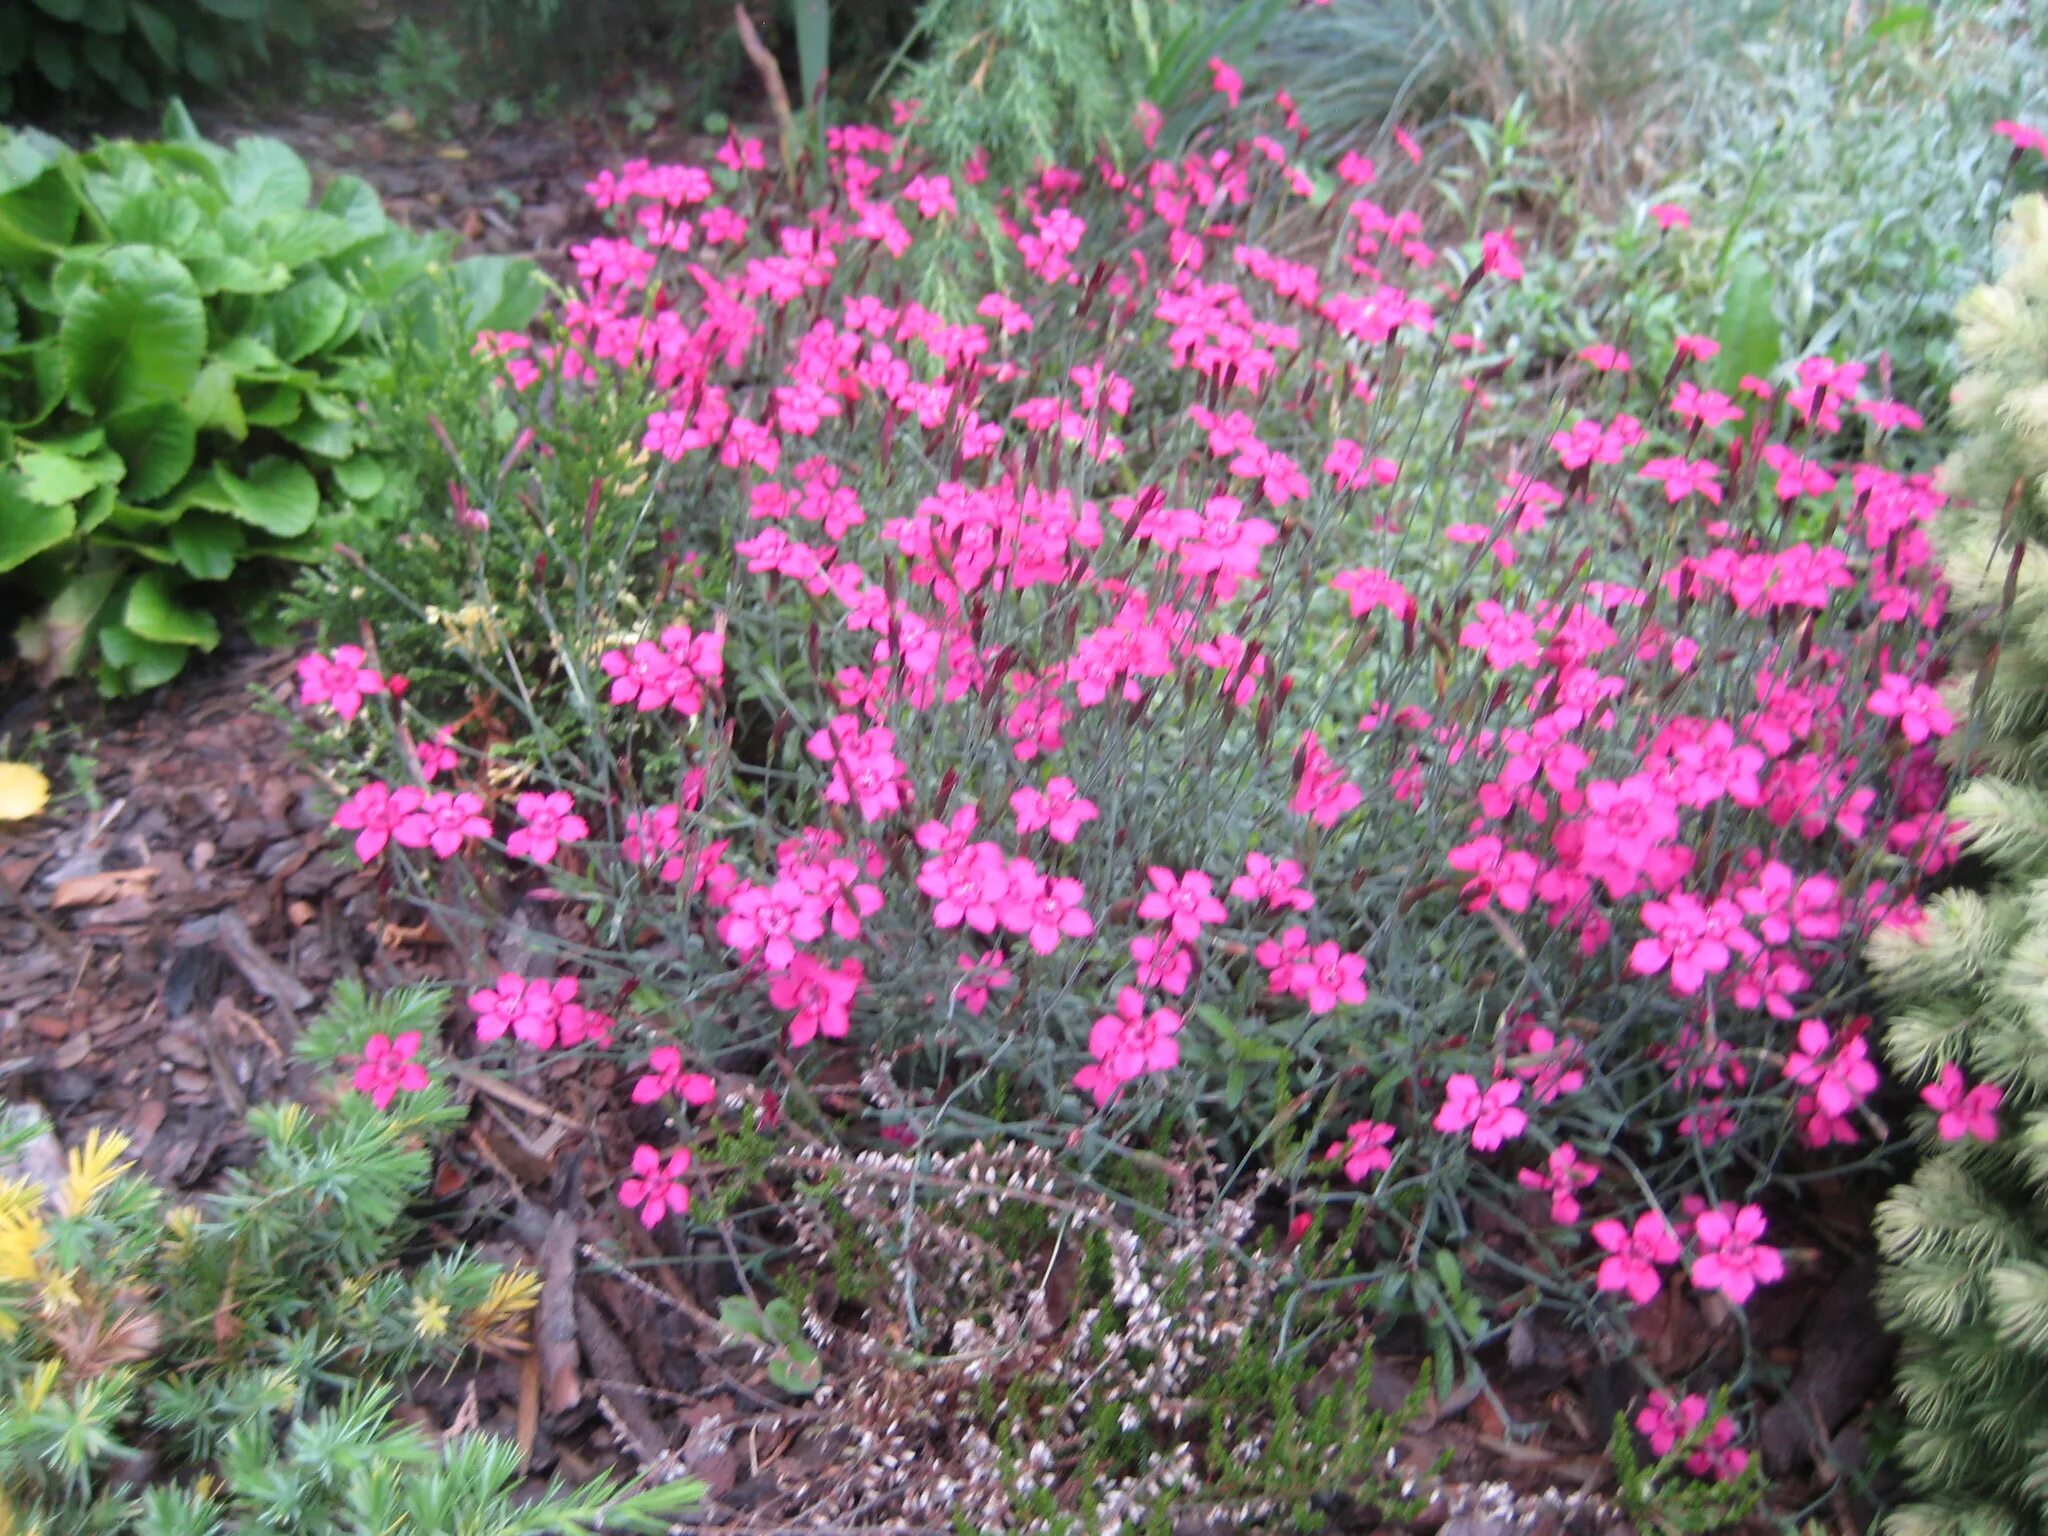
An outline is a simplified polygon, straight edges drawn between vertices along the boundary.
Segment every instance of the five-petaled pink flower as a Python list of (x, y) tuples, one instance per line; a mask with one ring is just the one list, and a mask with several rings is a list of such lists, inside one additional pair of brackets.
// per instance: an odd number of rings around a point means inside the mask
[(1880, 718), (1895, 719), (1908, 742), (1914, 745), (1951, 734), (1955, 723), (1937, 689), (1899, 673), (1888, 671), (1882, 674), (1878, 688), (1869, 696), (1865, 706), (1869, 713)]
[(413, 1093), (423, 1091), (430, 1085), (430, 1079), (424, 1064), (414, 1059), (422, 1044), (422, 1034), (416, 1031), (407, 1031), (395, 1037), (379, 1032), (370, 1036), (363, 1049), (362, 1060), (352, 1077), (355, 1090), (369, 1096), (379, 1110), (387, 1109), (398, 1092)]
[(1693, 1285), (1703, 1290), (1719, 1290), (1738, 1306), (1746, 1303), (1759, 1285), (1773, 1284), (1784, 1276), (1785, 1266), (1780, 1250), (1762, 1244), (1768, 1220), (1759, 1206), (1747, 1205), (1739, 1208), (1717, 1207), (1702, 1212), (1693, 1222), (1693, 1234), (1698, 1251), (1690, 1272)]
[(1985, 1142), (1995, 1141), (1999, 1135), (1996, 1111), (2003, 1098), (2003, 1089), (1996, 1084), (1988, 1083), (1970, 1087), (1960, 1069), (1953, 1064), (1944, 1064), (1935, 1082), (1922, 1089), (1920, 1097), (1938, 1115), (1937, 1132), (1941, 1140), (1949, 1142), (1970, 1138)]
[(1139, 917), (1168, 924), (1174, 935), (1185, 943), (1193, 943), (1200, 938), (1204, 926), (1225, 921), (1228, 915), (1226, 907), (1214, 894), (1211, 877), (1201, 870), (1190, 870), (1178, 875), (1166, 868), (1155, 866), (1146, 871), (1151, 888), (1141, 900), (1138, 910)]
[(1473, 1147), (1480, 1151), (1493, 1151), (1523, 1133), (1528, 1123), (1527, 1114), (1516, 1105), (1522, 1093), (1522, 1083), (1511, 1078), (1494, 1081), (1482, 1090), (1472, 1074), (1455, 1074), (1446, 1082), (1446, 1098), (1433, 1120), (1434, 1128), (1447, 1134), (1469, 1130)]
[(1052, 841), (1071, 845), (1084, 823), (1097, 819), (1099, 812), (1095, 804), (1081, 795), (1071, 779), (1062, 776), (1051, 779), (1042, 791), (1026, 786), (1013, 791), (1010, 801), (1020, 835), (1043, 829)]
[(386, 692), (386, 682), (381, 673), (367, 665), (366, 652), (359, 646), (341, 644), (330, 655), (315, 653), (301, 657), (296, 668), (300, 683), (300, 700), (302, 707), (327, 702), (344, 721), (352, 721), (359, 712), (366, 696)]
[(1566, 1142), (1552, 1150), (1543, 1169), (1525, 1168), (1518, 1171), (1517, 1182), (1522, 1188), (1548, 1193), (1551, 1198), (1551, 1217), (1558, 1225), (1575, 1225), (1583, 1212), (1577, 1194), (1596, 1181), (1596, 1169), (1581, 1159), (1575, 1146)]
[(528, 791), (517, 798), (515, 809), (526, 824), (507, 836), (506, 847), (508, 854), (542, 864), (550, 863), (561, 845), (585, 840), (589, 832), (587, 822), (574, 812), (574, 798), (567, 792), (538, 793)]
[(437, 859), (446, 860), (455, 856), (471, 841), (490, 837), (493, 825), (483, 813), (484, 801), (474, 792), (435, 791), (424, 795), (412, 812), (399, 821), (390, 836), (404, 847), (430, 849)]
[(666, 1215), (686, 1213), (690, 1206), (690, 1194), (682, 1180), (692, 1164), (692, 1153), (686, 1148), (675, 1148), (665, 1159), (653, 1146), (643, 1144), (635, 1148), (631, 1162), (633, 1175), (622, 1182), (619, 1192), (620, 1202), (629, 1208), (637, 1208), (643, 1226), (652, 1230)]
[(1373, 1173), (1387, 1171), (1392, 1165), (1393, 1156), (1391, 1148), (1396, 1132), (1392, 1124), (1367, 1120), (1350, 1123), (1343, 1139), (1330, 1144), (1326, 1156), (1331, 1161), (1342, 1160), (1345, 1177), (1354, 1183), (1364, 1183)]
[(373, 781), (358, 790), (336, 810), (331, 823), (336, 828), (355, 831), (354, 852), (366, 864), (381, 853), (397, 830), (420, 806), (424, 793), (414, 786), (402, 786), (396, 789), (381, 781)]
[(1645, 1305), (1663, 1289), (1659, 1267), (1678, 1263), (1682, 1247), (1667, 1218), (1656, 1212), (1645, 1212), (1638, 1217), (1631, 1229), (1612, 1217), (1593, 1224), (1590, 1236), (1609, 1255), (1600, 1263), (1595, 1284), (1601, 1292), (1625, 1292), (1636, 1305)]
[(701, 1107), (711, 1103), (716, 1093), (715, 1081), (705, 1073), (684, 1071), (682, 1052), (674, 1046), (660, 1046), (650, 1051), (646, 1071), (634, 1084), (630, 1097), (634, 1104), (649, 1104), (672, 1095), (691, 1107)]

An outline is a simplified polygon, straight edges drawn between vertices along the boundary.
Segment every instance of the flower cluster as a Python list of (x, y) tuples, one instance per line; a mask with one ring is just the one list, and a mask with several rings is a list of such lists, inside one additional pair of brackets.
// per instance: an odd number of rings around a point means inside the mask
[[(1389, 1219), (1424, 1241), (1457, 1180), (1487, 1181), (1530, 1214), (1525, 1273), (1642, 1304), (1683, 1264), (1694, 1287), (1738, 1305), (1785, 1274), (1754, 1171), (1793, 1137), (1817, 1152), (1864, 1136), (1877, 1079), (1853, 1005), (1856, 951), (1875, 925), (1912, 917), (1916, 878), (1953, 857), (1933, 748), (1953, 728), (1930, 639), (1945, 602), (1926, 535), (1941, 493), (1886, 461), (1888, 437), (1914, 424), (1855, 364), (1810, 357), (1773, 379), (1724, 377), (1706, 337), (1650, 359), (1597, 343), (1569, 366), (1569, 400), (1517, 408), (1512, 357), (1453, 327), (1467, 294), (1522, 275), (1512, 227), (1447, 244), (1375, 196), (1371, 164), (1347, 155), (1332, 195), (1298, 139), (1255, 123), (1127, 170), (1050, 168), (998, 198), (1001, 284), (942, 314), (897, 282), (927, 223), (952, 217), (952, 181), (877, 128), (831, 129), (826, 196), (793, 206), (739, 138), (710, 166), (627, 164), (589, 186), (615, 228), (574, 248), (585, 289), (565, 313), (566, 343), (500, 339), (514, 400), (545, 367), (581, 387), (651, 387), (660, 397), (639, 450), (670, 526), (635, 592), (599, 591), (557, 658), (592, 703), (601, 739), (573, 764), (435, 790), (410, 744), (336, 812), (363, 860), (420, 849), (553, 907), (574, 977), (503, 976), (471, 997), (480, 1036), (540, 1049), (645, 1041), (634, 1105), (702, 1107), (729, 1058), (886, 1101), (926, 1138), (1030, 1120), (1080, 1140), (1160, 1123), (1242, 1147), (1260, 1141), (1239, 1119), (1332, 1109), (1331, 1199), (1371, 1186)], [(687, 1154), (640, 1146), (622, 1193), (650, 1224), (686, 1206)], [(1929, 1092), (1943, 1135), (1986, 1135), (1996, 1103), (1957, 1079)], [(310, 672), (309, 700), (362, 696), (341, 654)], [(702, 540), (701, 581), (673, 582), (683, 539)]]

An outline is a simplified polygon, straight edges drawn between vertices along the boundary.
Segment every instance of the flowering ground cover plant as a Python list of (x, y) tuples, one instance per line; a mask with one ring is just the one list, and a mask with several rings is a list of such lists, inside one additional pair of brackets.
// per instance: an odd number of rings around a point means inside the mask
[[(1278, 1170), (1303, 1226), (1362, 1207), (1347, 1280), (1430, 1322), (1448, 1357), (1535, 1306), (1624, 1346), (1626, 1310), (1678, 1294), (1739, 1308), (1789, 1269), (1769, 1222), (1779, 1176), (1879, 1139), (1856, 951), (1950, 857), (1933, 746), (1953, 725), (1930, 681), (1943, 596), (1923, 531), (1942, 501), (1928, 480), (1886, 467), (1887, 440), (1910, 422), (1860, 363), (1819, 357), (1718, 390), (1706, 336), (1654, 356), (1589, 346), (1528, 415), (1497, 421), (1490, 387), (1519, 369), (1458, 331), (1464, 300), (1520, 273), (1512, 224), (1440, 246), (1414, 215), (1375, 202), (1371, 163), (1308, 164), (1292, 126), (1266, 126), (1216, 59), (1222, 126), (1128, 168), (1053, 169), (1001, 194), (1014, 281), (955, 318), (927, 311), (891, 274), (976, 170), (903, 161), (887, 132), (840, 128), (805, 200), (775, 182), (760, 144), (731, 139), (710, 166), (629, 164), (590, 183), (618, 233), (577, 248), (584, 284), (553, 339), (489, 338), (544, 443), (547, 400), (561, 389), (650, 389), (643, 503), (661, 546), (632, 570), (580, 571), (596, 531), (561, 509), (481, 499), (476, 476), (446, 516), (518, 551), (549, 617), (566, 703), (550, 718), (506, 653), (456, 639), (483, 703), (461, 719), (417, 710), (399, 681), (418, 655), (341, 647), (305, 659), (301, 699), (336, 776), (343, 843), (476, 951), (475, 1039), (523, 1069), (549, 1057), (621, 1056), (643, 1135), (616, 1155), (617, 1196), (646, 1227), (687, 1220), (706, 1193), (690, 1149), (722, 1081), (753, 1077), (806, 1133), (934, 1148), (991, 1138), (1039, 1145), (1111, 1189), (1164, 1156)], [(1725, 1434), (1700, 1459), (1710, 1477), (1743, 1469)]]

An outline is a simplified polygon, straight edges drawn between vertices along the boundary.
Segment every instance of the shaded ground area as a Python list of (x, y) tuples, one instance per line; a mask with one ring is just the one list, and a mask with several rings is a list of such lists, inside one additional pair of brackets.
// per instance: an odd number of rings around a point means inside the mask
[[(242, 1153), (241, 1119), (251, 1102), (309, 1090), (318, 1075), (292, 1062), (292, 1039), (336, 979), (468, 981), (464, 956), (382, 897), (374, 877), (333, 856), (322, 786), (291, 759), (277, 707), (291, 698), (290, 657), (242, 649), (138, 703), (103, 705), (79, 691), (27, 698), (0, 717), (0, 735), (46, 724), (81, 768), (44, 818), (0, 837), (0, 1095), (41, 1104), (68, 1145), (96, 1124), (127, 1130), (147, 1171), (174, 1189), (202, 1190)], [(532, 1354), (419, 1385), (418, 1410), (437, 1429), (480, 1426), (518, 1439), (536, 1471), (580, 1475), (619, 1462), (689, 1471), (713, 1489), (708, 1529), (951, 1529), (901, 1520), (902, 1497), (876, 1492), (871, 1435), (883, 1413), (910, 1418), (899, 1482), (965, 1475), (928, 1376), (902, 1368), (888, 1308), (856, 1305), (829, 1287), (813, 1298), (827, 1391), (803, 1401), (773, 1385), (757, 1352), (717, 1324), (719, 1299), (740, 1287), (729, 1239), (668, 1232), (658, 1241), (617, 1216), (607, 1177), (641, 1133), (612, 1066), (562, 1060), (510, 1084), (459, 1068), (476, 1113), (438, 1169), (429, 1237), (481, 1243), (535, 1265), (545, 1282)], [(1339, 1532), (1438, 1531), (1454, 1536), (1607, 1536), (1630, 1529), (1599, 1496), (1612, 1417), (1641, 1390), (1637, 1376), (1600, 1362), (1586, 1342), (1530, 1321), (1489, 1351), (1498, 1396), (1452, 1393), (1405, 1437), (1415, 1467), (1447, 1454), (1450, 1495), (1419, 1521), (1391, 1525), (1333, 1492), (1325, 1511)], [(1869, 1304), (1868, 1192), (1833, 1183), (1781, 1219), (1799, 1246), (1793, 1280), (1760, 1296), (1748, 1324), (1778, 1379), (1759, 1385), (1770, 1408), (1760, 1438), (1783, 1514), (1808, 1505), (1838, 1531), (1862, 1530), (1868, 1505), (1855, 1490), (1889, 1347)], [(453, 230), (469, 249), (532, 255), (558, 270), (592, 223), (579, 189), (591, 171), (630, 152), (602, 126), (575, 120), (450, 140), (310, 113), (268, 125), (322, 171), (364, 174), (408, 223)], [(1672, 1288), (1632, 1319), (1651, 1365), (1672, 1378), (1737, 1349), (1731, 1318)], [(1420, 1368), (1393, 1337), (1383, 1344), (1374, 1401), (1392, 1408)], [(1189, 1510), (1174, 1526), (1184, 1536), (1249, 1528), (1233, 1513)], [(769, 1241), (801, 1251), (811, 1238), (784, 1213), (755, 1218)], [(632, 154), (704, 154), (707, 146), (677, 138), (633, 143)], [(1050, 1358), (1072, 1349), (1071, 1317), (1034, 1342)], [(1031, 1312), (1030, 1275), (1019, 1292), (976, 1304)], [(246, 125), (216, 116), (202, 126), (224, 138)], [(1510, 1425), (1547, 1424), (1534, 1443)]]

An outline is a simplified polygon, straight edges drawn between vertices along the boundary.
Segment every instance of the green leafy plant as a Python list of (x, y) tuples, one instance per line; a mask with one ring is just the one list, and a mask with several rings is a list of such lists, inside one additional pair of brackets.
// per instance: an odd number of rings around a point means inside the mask
[[(393, 226), (367, 183), (344, 175), (313, 199), (311, 172), (284, 143), (250, 136), (230, 150), (206, 142), (174, 107), (164, 143), (108, 142), (82, 154), (30, 131), (0, 141), (0, 579), (47, 603), (20, 639), (48, 676), (67, 675), (95, 659), (102, 689), (122, 693), (161, 684), (221, 637), (211, 598), (225, 591), (253, 618), (266, 598), (247, 562), (304, 559), (323, 546), (323, 518), (380, 490), (385, 472), (364, 446), (356, 400), (390, 368), (383, 338), (415, 312), (421, 279), (446, 260), (447, 243)], [(524, 265), (493, 257), (460, 265), (467, 328), (523, 323), (537, 303), (538, 285)]]
[(1981, 889), (1956, 889), (1929, 903), (1923, 922), (1881, 930), (1871, 956), (1894, 1001), (1887, 1044), (1895, 1068), (1927, 1086), (1929, 1154), (1879, 1211), (1877, 1230), (1887, 1266), (1880, 1298), (1902, 1342), (1899, 1386), (1909, 1423), (1899, 1447), (1919, 1498), (1890, 1517), (1893, 1536), (2019, 1536), (2048, 1522), (2048, 1113), (2048, 1038), (2041, 1025), (2048, 947), (2042, 900), (2048, 872), (2048, 788), (2041, 771), (2048, 680), (2048, 575), (2040, 563), (2048, 527), (2048, 409), (2048, 201), (2032, 196), (2016, 206), (2006, 232), (2006, 271), (1959, 307), (1958, 344), (1968, 366), (1954, 398), (1963, 440), (1943, 471), (1957, 498), (1935, 527), (1936, 541), (1971, 643), (1947, 690), (1947, 705), (1969, 728), (1956, 737), (1958, 765), (1971, 775), (1949, 805), (1990, 876)]
[[(435, 1437), (395, 1416), (408, 1372), (474, 1351), (523, 1351), (538, 1281), (456, 1250), (407, 1269), (399, 1258), (417, 1230), (407, 1208), (426, 1191), (433, 1138), (464, 1118), (443, 1089), (429, 1080), (386, 1101), (346, 1089), (325, 1112), (285, 1103), (255, 1110), (256, 1158), (201, 1205), (174, 1207), (124, 1160), (125, 1137), (94, 1133), (70, 1152), (67, 1176), (52, 1189), (19, 1177), (0, 1186), (0, 1524), (59, 1536), (114, 1532), (193, 1536), (253, 1530), (321, 1536), (339, 1530), (467, 1531), (492, 1536), (613, 1529), (659, 1531), (702, 1492), (687, 1480), (630, 1491), (611, 1477), (521, 1500), (522, 1453), (486, 1436)], [(319, 1049), (431, 1029), (448, 1006), (446, 993), (414, 988), (375, 999), (347, 985), (306, 1038)]]
[(749, 1297), (735, 1296), (724, 1299), (719, 1311), (720, 1322), (734, 1334), (756, 1341), (768, 1355), (767, 1373), (772, 1384), (794, 1396), (811, 1396), (823, 1382), (818, 1351), (806, 1336), (797, 1309), (789, 1299), (780, 1296), (763, 1305)]
[(10, 8), (6, 27), (0, 27), (0, 114), (56, 102), (92, 105), (109, 93), (138, 108), (185, 84), (219, 87), (253, 62), (270, 60), (274, 41), (303, 49), (318, 33), (324, 7), (295, 0), (27, 0)]

